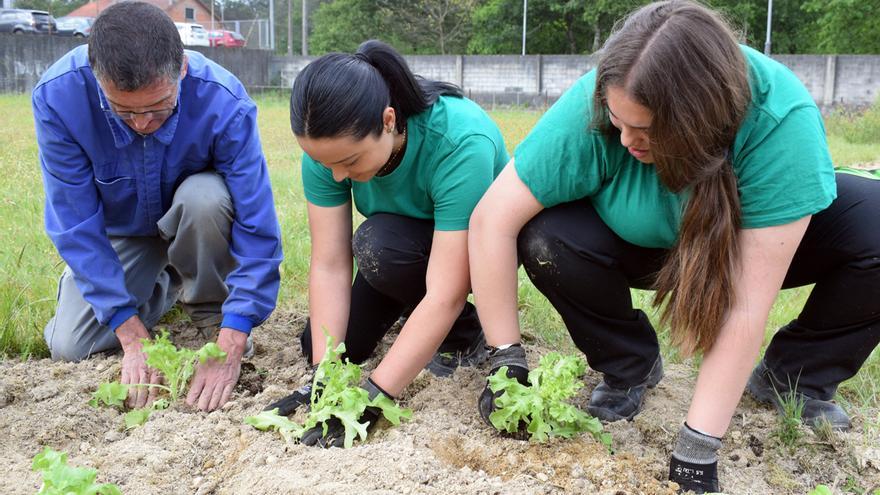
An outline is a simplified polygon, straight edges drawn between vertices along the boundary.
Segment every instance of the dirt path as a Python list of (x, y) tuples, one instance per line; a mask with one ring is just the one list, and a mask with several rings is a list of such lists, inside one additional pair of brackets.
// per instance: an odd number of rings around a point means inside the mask
[[(124, 432), (122, 414), (110, 409), (94, 410), (85, 403), (100, 382), (118, 379), (119, 357), (100, 357), (76, 364), (48, 361), (0, 361), (0, 450), (7, 475), (0, 479), (0, 494), (33, 494), (39, 487), (38, 475), (30, 471), (30, 459), (45, 446), (70, 453), (70, 463), (99, 469), (99, 481), (116, 483), (125, 494), (345, 494), (349, 493), (502, 494), (573, 493), (609, 494), (673, 494), (674, 486), (665, 480), (670, 446), (686, 411), (695, 376), (690, 366), (669, 365), (665, 379), (648, 396), (645, 410), (633, 421), (607, 425), (614, 438), (614, 456), (586, 437), (541, 445), (500, 437), (480, 421), (474, 404), (484, 382), (484, 370), (462, 369), (449, 379), (438, 379), (423, 373), (407, 391), (402, 404), (414, 410), (413, 420), (398, 427), (383, 426), (368, 443), (349, 449), (322, 450), (284, 442), (277, 434), (258, 432), (241, 421), (304, 381), (306, 371), (293, 331), (302, 327), (302, 316), (282, 312), (256, 331), (257, 355), (245, 365), (242, 381), (232, 401), (222, 410), (207, 414), (192, 411), (180, 404), (154, 415), (145, 426)], [(804, 494), (821, 482), (835, 487), (835, 493), (845, 493), (846, 482), (863, 489), (880, 487), (880, 433), (871, 430), (864, 418), (856, 415), (854, 432), (822, 439), (806, 431), (804, 443), (794, 454), (780, 448), (771, 433), (776, 421), (774, 413), (748, 399), (742, 400), (721, 452), (720, 478), (726, 494)], [(579, 401), (583, 407), (599, 376), (591, 372)], [(544, 349), (528, 347), (529, 359), (535, 362)], [(193, 342), (185, 329), (175, 337), (178, 342)], [(868, 411), (864, 413), (877, 424), (878, 411)]]

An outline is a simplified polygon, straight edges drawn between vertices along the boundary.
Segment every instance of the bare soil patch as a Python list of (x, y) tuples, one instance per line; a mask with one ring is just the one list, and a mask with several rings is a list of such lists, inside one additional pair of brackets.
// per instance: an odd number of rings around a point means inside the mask
[[(81, 363), (55, 363), (49, 360), (0, 361), (0, 446), (7, 475), (0, 479), (0, 494), (35, 494), (40, 478), (30, 470), (31, 458), (45, 446), (69, 453), (71, 464), (99, 469), (99, 481), (116, 483), (125, 494), (338, 494), (357, 493), (494, 494), (579, 493), (602, 494), (674, 494), (676, 486), (666, 480), (671, 443), (686, 413), (696, 373), (688, 365), (668, 365), (666, 377), (648, 396), (645, 409), (634, 421), (605, 425), (613, 436), (613, 456), (588, 436), (539, 445), (500, 436), (480, 421), (475, 401), (484, 384), (485, 369), (461, 369), (451, 378), (441, 380), (424, 372), (406, 392), (401, 404), (414, 410), (413, 420), (393, 428), (383, 423), (367, 443), (352, 448), (323, 450), (284, 442), (278, 434), (258, 432), (242, 421), (308, 379), (296, 335), (304, 324), (302, 315), (280, 311), (255, 332), (257, 355), (246, 362), (233, 400), (218, 412), (200, 413), (180, 403), (154, 414), (144, 427), (124, 431), (122, 414), (111, 409), (93, 410), (86, 403), (100, 382), (119, 379), (119, 356), (100, 356)], [(822, 437), (807, 431), (802, 445), (793, 452), (782, 448), (771, 432), (777, 423), (775, 412), (744, 397), (721, 450), (720, 477), (726, 494), (804, 494), (821, 482), (834, 487), (834, 493), (847, 493), (846, 487), (880, 488), (880, 445), (876, 429), (878, 410), (854, 414), (854, 431)], [(180, 325), (172, 329), (177, 344), (201, 345), (196, 332)], [(600, 376), (591, 371), (578, 402), (583, 407)], [(529, 345), (526, 350), (533, 365), (547, 349)]]

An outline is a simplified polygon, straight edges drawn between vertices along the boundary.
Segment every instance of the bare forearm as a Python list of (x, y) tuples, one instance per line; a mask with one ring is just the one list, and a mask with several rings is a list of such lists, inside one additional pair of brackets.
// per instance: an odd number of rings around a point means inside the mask
[(489, 346), (495, 346), (519, 342), (520, 334), (517, 306), (517, 254), (515, 237), (497, 235), (484, 229), (471, 232), (472, 239), (469, 244), (471, 277), (474, 296), (480, 320)]
[(465, 297), (455, 298), (433, 297), (429, 294), (420, 302), (407, 320), (400, 334), (384, 358), (371, 375), (372, 379), (381, 387), (394, 396), (399, 396), (403, 389), (411, 382), (431, 359), (448, 333), (464, 306)]
[(326, 268), (312, 266), (309, 277), (309, 312), (312, 336), (312, 348), (313, 364), (318, 362), (323, 357), (325, 350), (325, 330), (332, 336), (334, 343), (338, 344), (345, 340), (350, 308), (352, 267), (350, 262), (347, 267), (343, 264)]
[(726, 431), (744, 390), (746, 383), (759, 353), (763, 338), (765, 320), (758, 321), (750, 320), (747, 313), (733, 313), (719, 335), (718, 339), (710, 351), (704, 355), (687, 420), (688, 424), (697, 430), (720, 438)]

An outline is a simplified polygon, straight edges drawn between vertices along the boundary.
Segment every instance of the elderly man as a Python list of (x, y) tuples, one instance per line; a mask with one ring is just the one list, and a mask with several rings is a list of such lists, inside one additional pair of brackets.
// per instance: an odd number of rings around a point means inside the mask
[[(33, 106), (46, 199), (45, 229), (67, 265), (60, 279), (56, 312), (43, 332), (54, 359), (77, 361), (101, 351), (122, 348), (122, 383), (158, 383), (162, 377), (146, 365), (141, 340), (177, 300), (204, 334), (219, 328), (217, 343), (228, 355), (224, 362), (208, 361), (197, 369), (187, 401), (203, 410), (214, 410), (228, 400), (239, 376), (241, 358), (252, 344), (248, 334), (274, 310), (279, 284), (280, 236), (266, 163), (257, 131), (256, 107), (236, 77), (198, 53), (185, 52), (173, 21), (157, 7), (141, 2), (121, 2), (106, 9), (94, 24), (88, 44), (71, 50), (45, 73), (33, 92)], [(140, 408), (152, 398), (143, 386), (131, 389), (129, 405)]]

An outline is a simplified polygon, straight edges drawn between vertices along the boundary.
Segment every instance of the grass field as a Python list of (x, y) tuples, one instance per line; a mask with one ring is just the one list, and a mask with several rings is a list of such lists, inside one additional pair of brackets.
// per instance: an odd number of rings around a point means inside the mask
[[(0, 246), (0, 355), (9, 358), (44, 357), (47, 351), (42, 335), (42, 329), (54, 309), (57, 278), (64, 266), (43, 230), (42, 213), (43, 198), (29, 98), (24, 95), (0, 95), (0, 114), (5, 115), (0, 134), (0, 168), (0, 230), (4, 241)], [(278, 96), (263, 96), (258, 99), (260, 110), (260, 131), (272, 178), (276, 204), (283, 231), (285, 259), (282, 265), (282, 282), (279, 307), (305, 310), (309, 249), (305, 203), (299, 179), (299, 149), (290, 133), (286, 99)], [(831, 151), (836, 164), (841, 165), (880, 160), (880, 111), (877, 105), (862, 116), (835, 114), (827, 120)], [(574, 349), (559, 316), (525, 277), (521, 275), (520, 304), (525, 337), (569, 351)], [(880, 357), (876, 351), (860, 374), (843, 386), (842, 399), (857, 405), (878, 405), (880, 394)], [(499, 110), (491, 113), (503, 132), (509, 150), (513, 149), (525, 136), (540, 116), (540, 112), (521, 110)], [(808, 295), (809, 288), (783, 291), (774, 307), (768, 326), (767, 341), (775, 329), (794, 318)], [(634, 302), (654, 318), (650, 303), (652, 292), (633, 291)], [(665, 358), (675, 361), (679, 356), (666, 343), (667, 330), (659, 328)]]

